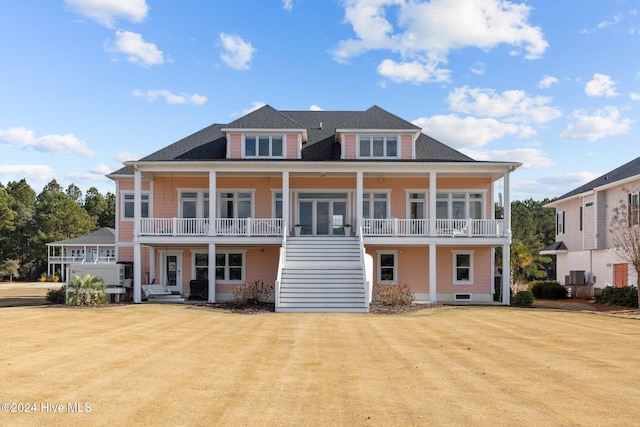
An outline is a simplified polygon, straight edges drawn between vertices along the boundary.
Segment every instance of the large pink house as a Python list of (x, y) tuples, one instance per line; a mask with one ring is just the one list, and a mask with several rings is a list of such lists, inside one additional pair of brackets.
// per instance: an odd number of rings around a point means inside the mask
[[(116, 246), (118, 262), (133, 261), (133, 302), (141, 302), (146, 293), (161, 289), (183, 297), (203, 296), (211, 302), (230, 300), (233, 284), (259, 280), (275, 285), (276, 311), (368, 311), (373, 287), (405, 282), (412, 288), (417, 302), (469, 303), (509, 303), (509, 286), (496, 286), (495, 248), (502, 248), (503, 276), (508, 277), (510, 234), (509, 189), (510, 175), (520, 163), (476, 161), (422, 133), (419, 127), (376, 106), (364, 111), (280, 111), (267, 105), (230, 123), (212, 125), (139, 160), (126, 162), (125, 167), (109, 175), (117, 184)], [(494, 208), (498, 180), (504, 194), (504, 219), (495, 219)]]

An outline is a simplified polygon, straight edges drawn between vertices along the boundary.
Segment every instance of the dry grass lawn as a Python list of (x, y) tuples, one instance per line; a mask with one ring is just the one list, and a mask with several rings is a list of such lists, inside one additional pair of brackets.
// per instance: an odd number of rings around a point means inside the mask
[[(429, 309), (403, 315), (303, 314), (233, 314), (203, 307), (172, 305), (132, 305), (97, 309), (18, 307), (0, 309), (0, 402), (37, 403), (37, 413), (0, 413), (0, 425), (105, 425), (222, 425), (226, 426), (273, 425), (337, 425), (360, 426), (379, 425), (552, 426), (637, 425), (640, 397), (640, 321), (592, 313), (493, 307), (450, 307)], [(91, 412), (69, 413), (67, 403), (89, 403)], [(44, 412), (42, 404), (64, 405), (63, 413)]]

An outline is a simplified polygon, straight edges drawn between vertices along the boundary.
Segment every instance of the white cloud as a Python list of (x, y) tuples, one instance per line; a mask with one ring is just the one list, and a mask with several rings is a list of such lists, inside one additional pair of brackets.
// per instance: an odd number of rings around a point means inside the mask
[(34, 131), (21, 127), (13, 127), (7, 130), (0, 130), (0, 141), (12, 146), (23, 148), (32, 148), (38, 151), (59, 154), (70, 153), (89, 158), (94, 157), (95, 153), (91, 150), (87, 148), (86, 143), (78, 139), (72, 134), (67, 134), (63, 135), (57, 134), (52, 134), (36, 137)]
[(114, 157), (115, 160), (119, 162), (134, 161), (139, 159), (140, 157), (139, 155), (126, 151), (117, 151)]
[(630, 96), (631, 100), (635, 101), (639, 101), (640, 99), (640, 93), (636, 92), (631, 92), (629, 96)]
[(163, 64), (164, 60), (162, 51), (158, 49), (154, 43), (146, 42), (140, 34), (128, 31), (116, 31), (115, 35), (116, 37), (115, 43), (111, 44), (105, 44), (105, 48), (108, 52), (121, 53), (126, 54), (128, 62), (146, 67)]
[(220, 54), (220, 58), (231, 68), (238, 70), (247, 70), (256, 50), (250, 43), (246, 42), (238, 36), (231, 35), (224, 33), (220, 33), (220, 39), (224, 51)]
[(321, 107), (315, 104), (312, 104), (309, 108), (310, 111), (323, 111), (325, 110)]
[(600, 29), (605, 28), (609, 26), (618, 24), (623, 18), (623, 15), (618, 13), (619, 14), (614, 15), (613, 19), (610, 21), (603, 21), (597, 25), (597, 28)]
[(548, 157), (542, 150), (534, 148), (519, 148), (511, 150), (473, 150), (463, 149), (462, 152), (476, 160), (485, 161), (495, 161), (518, 162), (522, 163), (524, 168), (544, 168), (557, 165), (557, 163)]
[[(351, 24), (355, 34), (354, 38), (340, 41), (338, 45), (331, 53), (335, 61), (345, 63), (351, 58), (372, 50), (387, 50), (398, 54), (401, 60), (385, 59), (378, 68), (379, 72), (386, 71), (384, 75), (392, 81), (420, 83), (427, 81), (439, 81), (450, 74), (448, 70), (440, 70), (441, 65), (447, 63), (447, 56), (451, 51), (472, 47), (488, 50), (502, 44), (507, 44), (524, 50), (527, 58), (534, 59), (542, 56), (548, 45), (540, 28), (530, 25), (528, 21), (531, 8), (524, 4), (516, 4), (502, 0), (433, 0), (428, 2), (404, 0), (345, 0), (345, 21)], [(439, 78), (424, 78), (425, 70)], [(405, 64), (411, 64), (411, 70), (407, 70)]]
[(471, 67), (470, 66), (470, 71), (474, 74), (478, 75), (482, 75), (486, 72), (486, 67), (485, 63), (478, 61)]
[(132, 91), (132, 96), (143, 98), (150, 102), (156, 101), (159, 98), (164, 98), (168, 104), (185, 104), (202, 105), (207, 101), (207, 97), (195, 93), (191, 95), (185, 93), (175, 94), (166, 89), (156, 90), (149, 90), (145, 92), (136, 89)]
[(560, 138), (567, 140), (585, 139), (592, 142), (608, 136), (612, 136), (629, 133), (631, 125), (634, 121), (630, 119), (621, 117), (619, 110), (615, 107), (605, 107), (604, 109), (596, 111), (592, 116), (582, 111), (577, 111), (574, 115), (576, 120), (572, 123), (560, 134)]
[(13, 180), (18, 180), (24, 178), (28, 181), (35, 181), (41, 183), (45, 183), (50, 181), (56, 177), (55, 171), (49, 165), (7, 165), (0, 164), (0, 176), (4, 176), (6, 181)]
[(264, 102), (260, 101), (256, 101), (252, 102), (251, 106), (242, 110), (242, 115), (245, 115), (250, 113), (261, 108), (266, 105), (268, 105)]
[(561, 174), (557, 174), (545, 176), (538, 179), (539, 182), (546, 185), (552, 185), (567, 188), (575, 188), (593, 180), (602, 175), (602, 173), (596, 172), (588, 172), (574, 172)]
[(557, 78), (549, 75), (545, 75), (539, 83), (538, 87), (541, 88), (548, 88), (552, 86), (554, 84), (558, 84), (559, 82)]
[(587, 83), (585, 87), (585, 93), (590, 97), (614, 97), (618, 95), (617, 91), (616, 93), (615, 83), (610, 76), (597, 73), (595, 73), (592, 80)]
[(553, 98), (540, 96), (532, 97), (522, 90), (510, 90), (498, 93), (491, 89), (473, 88), (463, 86), (450, 92), (447, 99), (453, 111), (489, 117), (503, 117), (510, 121), (516, 121), (539, 123), (545, 123), (562, 116), (562, 112), (557, 108), (548, 105)]
[(406, 62), (398, 63), (390, 59), (384, 59), (377, 68), (378, 73), (392, 81), (398, 83), (410, 83), (417, 84), (431, 82), (444, 82), (449, 81), (450, 70), (438, 68), (436, 63), (423, 63), (419, 61)]
[(109, 181), (108, 177), (104, 176), (112, 172), (106, 165), (101, 164), (93, 168), (86, 172), (71, 172), (66, 174), (65, 177), (71, 180), (94, 181), (94, 182)]
[(77, 13), (93, 20), (107, 27), (113, 27), (117, 18), (122, 18), (132, 22), (138, 23), (143, 21), (147, 16), (149, 8), (145, 0), (65, 0), (66, 5), (73, 11)]
[(283, 9), (288, 11), (292, 11), (293, 9), (293, 0), (283, 0)]
[(438, 115), (427, 118), (420, 118), (413, 121), (414, 124), (421, 127), (425, 133), (435, 138), (444, 142), (451, 147), (458, 149), (482, 147), (491, 141), (497, 139), (510, 135), (517, 135), (522, 138), (531, 136), (536, 133), (529, 127), (506, 123), (490, 118), (479, 119), (472, 117), (462, 118), (456, 115)]

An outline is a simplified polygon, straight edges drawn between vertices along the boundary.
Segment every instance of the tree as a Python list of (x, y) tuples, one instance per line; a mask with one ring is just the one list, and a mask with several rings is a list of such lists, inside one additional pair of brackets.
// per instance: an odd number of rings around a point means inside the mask
[(34, 213), (36, 192), (29, 185), (24, 178), (23, 180), (9, 182), (6, 187), (7, 192), (11, 198), (11, 209), (13, 213), (13, 221), (12, 230), (8, 231), (3, 241), (4, 251), (3, 256), (7, 259), (14, 259), (19, 261), (20, 265), (20, 277), (32, 277), (34, 272), (30, 271), (32, 266), (31, 260), (33, 259), (32, 253), (31, 240), (35, 232)]
[(108, 192), (105, 198), (103, 197), (96, 187), (91, 187), (86, 192), (84, 200), (84, 207), (88, 214), (92, 216), (97, 221), (98, 227), (108, 227), (115, 228), (115, 197), (112, 193)]
[(72, 182), (67, 188), (66, 193), (69, 198), (79, 204), (82, 204), (82, 192), (80, 188), (74, 184)]
[[(640, 302), (640, 208), (638, 199), (634, 199), (630, 196), (628, 200), (621, 199), (618, 203), (612, 210), (612, 217), (609, 226), (609, 231), (612, 237), (612, 242), (618, 255), (635, 270), (637, 277), (636, 285)], [(638, 191), (631, 192), (623, 188), (624, 193), (637, 195)]]
[(9, 276), (12, 283), (14, 277), (19, 278), (19, 271), (20, 265), (19, 261), (15, 260), (5, 260), (0, 266), (0, 276)]

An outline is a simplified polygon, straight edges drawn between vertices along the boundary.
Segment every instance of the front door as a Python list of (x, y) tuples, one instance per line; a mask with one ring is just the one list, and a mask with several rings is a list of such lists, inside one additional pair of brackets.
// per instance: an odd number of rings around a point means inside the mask
[(163, 283), (173, 292), (182, 292), (182, 258), (181, 253), (165, 253), (163, 260)]
[(614, 264), (614, 287), (624, 287), (628, 285), (628, 264), (624, 264)]
[(300, 193), (298, 197), (299, 199), (299, 222), (302, 226), (302, 234), (307, 235), (344, 236), (344, 231), (343, 226), (348, 223), (347, 214), (348, 197), (347, 193)]

